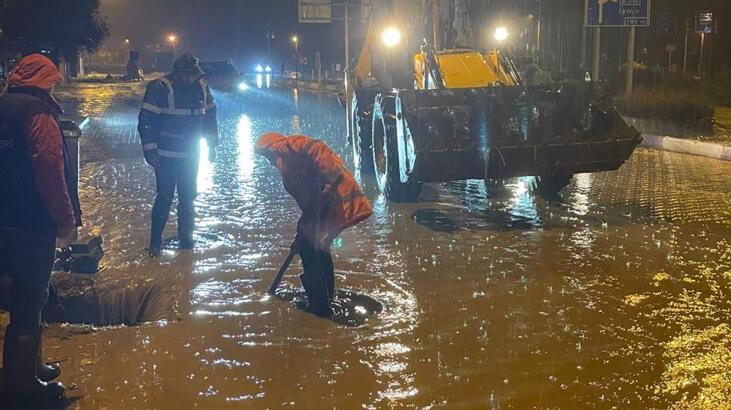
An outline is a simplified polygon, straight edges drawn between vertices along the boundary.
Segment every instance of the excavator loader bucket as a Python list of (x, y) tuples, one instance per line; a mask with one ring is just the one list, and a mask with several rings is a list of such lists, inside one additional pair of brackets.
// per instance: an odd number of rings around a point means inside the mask
[(619, 168), (629, 157), (641, 141), (640, 134), (625, 122), (608, 99), (599, 97), (599, 92), (593, 83), (586, 82), (563, 82), (550, 87), (497, 86), (484, 88), (420, 90), (401, 90), (397, 91), (394, 116), (397, 123), (398, 154), (401, 181), (436, 182), (465, 179), (560, 175), (613, 170)]

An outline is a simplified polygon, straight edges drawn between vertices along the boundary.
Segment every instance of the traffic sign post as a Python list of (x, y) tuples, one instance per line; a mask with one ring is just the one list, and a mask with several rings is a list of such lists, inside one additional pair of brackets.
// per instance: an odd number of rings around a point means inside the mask
[(601, 52), (601, 37), (600, 31), (602, 27), (629, 27), (630, 31), (628, 36), (626, 82), (626, 93), (631, 93), (633, 89), (633, 76), (636, 27), (646, 27), (650, 25), (651, 0), (586, 0), (585, 7), (585, 26), (595, 28), (594, 65), (593, 69), (594, 81), (598, 80), (600, 72)]
[(645, 27), (650, 25), (650, 0), (586, 0), (586, 26), (593, 27)]
[(636, 27), (632, 26), (630, 30), (628, 38), (627, 55), (626, 83), (626, 94), (631, 95), (633, 91), (634, 75), (633, 71), (634, 69), (634, 63)]
[(715, 32), (714, 16), (711, 11), (702, 11), (696, 13), (695, 18), (695, 32), (701, 34), (711, 34)]
[(695, 14), (695, 32), (700, 34), (700, 38), (701, 42), (700, 47), (700, 51), (698, 67), (698, 74), (700, 77), (703, 73), (703, 69), (705, 42), (705, 38), (706, 34), (711, 34), (715, 32), (714, 16), (711, 11), (702, 11)]

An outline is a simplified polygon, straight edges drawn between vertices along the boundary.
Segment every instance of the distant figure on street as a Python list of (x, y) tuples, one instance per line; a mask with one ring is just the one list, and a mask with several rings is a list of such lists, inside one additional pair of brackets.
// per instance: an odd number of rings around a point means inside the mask
[(178, 193), (178, 236), (180, 249), (192, 249), (194, 245), (193, 238), (195, 212), (194, 201), (197, 194), (197, 178), (200, 140), (203, 136), (208, 142), (210, 160), (214, 161), (218, 137), (218, 129), (216, 115), (216, 105), (197, 58), (185, 53), (174, 62), (172, 73), (148, 84), (139, 118), (138, 128), (146, 162), (155, 169), (157, 194), (152, 210), (150, 242), (148, 252), (151, 257), (159, 257), (162, 246), (162, 237), (176, 188)]
[(256, 153), (265, 157), (278, 169), (282, 177), (285, 189), (295, 198), (302, 212), (298, 225), (294, 248), (299, 252), (305, 271), (300, 277), (308, 298), (308, 311), (322, 317), (330, 317), (333, 312), (329, 303), (334, 296), (334, 268), (330, 249), (333, 240), (344, 230), (368, 218), (372, 213), (370, 203), (340, 157), (321, 141), (300, 135), (286, 137), (277, 133), (268, 133), (261, 136), (255, 146)]
[(50, 381), (61, 375), (59, 365), (49, 366), (42, 361), (41, 311), (48, 298), (49, 282), (54, 263), (57, 237), (60, 247), (65, 247), (76, 238), (81, 221), (81, 213), (76, 192), (68, 189), (71, 185), (72, 171), (58, 119), (62, 110), (51, 94), (55, 84), (63, 79), (53, 62), (38, 53), (23, 58), (10, 74), (7, 89), (0, 94), (0, 271), (12, 277), (12, 297), (10, 303), (10, 324), (6, 329), (3, 352), (4, 389), (2, 399), (2, 408), (32, 407), (44, 408), (53, 406), (64, 397), (64, 386)]

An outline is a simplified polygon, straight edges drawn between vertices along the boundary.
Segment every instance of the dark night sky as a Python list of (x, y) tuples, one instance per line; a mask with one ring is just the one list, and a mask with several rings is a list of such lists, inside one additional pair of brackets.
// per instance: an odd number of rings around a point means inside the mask
[[(241, 69), (262, 61), (266, 55), (266, 34), (270, 26), (276, 36), (272, 46), (272, 64), (276, 66), (284, 59), (290, 61), (293, 48), (289, 40), (295, 32), (301, 39), (301, 51), (312, 58), (316, 49), (322, 52), (324, 64), (341, 62), (343, 58), (343, 23), (339, 21), (329, 24), (298, 24), (297, 0), (103, 0), (102, 13), (108, 16), (111, 33), (106, 45), (110, 49), (122, 46), (124, 37), (132, 38), (135, 48), (162, 42), (166, 33), (175, 32), (180, 36), (180, 50), (189, 50), (204, 59), (233, 59)], [(342, 11), (334, 10), (334, 14)]]

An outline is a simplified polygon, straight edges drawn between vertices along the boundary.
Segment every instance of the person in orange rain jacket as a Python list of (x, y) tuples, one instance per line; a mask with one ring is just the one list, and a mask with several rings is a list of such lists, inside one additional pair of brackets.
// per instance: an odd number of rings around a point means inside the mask
[(372, 210), (370, 203), (340, 157), (321, 141), (301, 135), (286, 136), (276, 133), (265, 133), (258, 139), (255, 149), (256, 153), (265, 157), (278, 169), (282, 177), (285, 189), (294, 197), (302, 212), (297, 228), (297, 234), (293, 249), (299, 252), (305, 271), (300, 277), (308, 298), (308, 310), (318, 316), (327, 317), (333, 315), (330, 303), (334, 295), (334, 268), (330, 248), (333, 240), (345, 229), (355, 225), (371, 216)]

